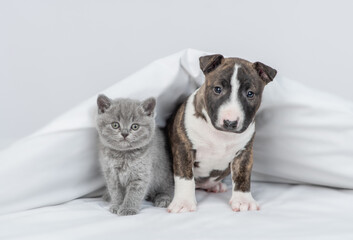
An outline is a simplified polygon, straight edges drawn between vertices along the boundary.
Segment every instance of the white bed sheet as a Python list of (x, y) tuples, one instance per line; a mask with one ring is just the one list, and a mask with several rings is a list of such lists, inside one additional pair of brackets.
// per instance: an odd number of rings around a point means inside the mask
[[(254, 196), (261, 205), (261, 211), (233, 213), (228, 204), (231, 192), (221, 193), (209, 193), (197, 190), (198, 209), (195, 213), (173, 214), (167, 213), (165, 209), (153, 207), (149, 202), (144, 202), (141, 212), (136, 216), (121, 217), (111, 214), (108, 210), (108, 204), (99, 198), (88, 198), (78, 199), (64, 204), (19, 212), (0, 216), (0, 239), (83, 239), (87, 240), (94, 239), (161, 239), (165, 240), (170, 239), (268, 239), (353, 239), (353, 190), (344, 190), (306, 185), (291, 185), (287, 184), (254, 182), (252, 187)], [(228, 188), (231, 182), (227, 178)]]

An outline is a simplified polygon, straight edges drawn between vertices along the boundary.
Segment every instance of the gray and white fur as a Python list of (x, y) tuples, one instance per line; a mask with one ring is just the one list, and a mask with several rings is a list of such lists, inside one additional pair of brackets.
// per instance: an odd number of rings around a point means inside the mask
[(98, 109), (98, 113), (96, 118), (97, 128), (99, 135), (99, 158), (102, 170), (106, 181), (108, 197), (110, 200), (110, 212), (120, 215), (133, 215), (139, 212), (141, 203), (143, 199), (152, 201), (156, 207), (167, 207), (171, 201), (173, 192), (173, 178), (171, 157), (169, 152), (165, 135), (162, 130), (155, 126), (154, 112), (156, 101), (153, 97), (142, 102), (130, 99), (110, 99), (104, 95), (99, 95), (97, 101)]

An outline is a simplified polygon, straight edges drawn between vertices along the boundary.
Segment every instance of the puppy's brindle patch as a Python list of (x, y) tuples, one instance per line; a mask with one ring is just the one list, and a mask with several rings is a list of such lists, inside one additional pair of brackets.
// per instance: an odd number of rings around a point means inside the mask
[(173, 157), (173, 165), (174, 175), (179, 176), (183, 178), (189, 179), (193, 178), (193, 171), (192, 171), (196, 153), (196, 150), (192, 149), (192, 144), (188, 138), (186, 132), (184, 123), (185, 113), (185, 109), (186, 103), (183, 103), (179, 108), (176, 113), (174, 117), (173, 116), (168, 124), (168, 134), (171, 145), (171, 150)]
[(255, 134), (255, 132), (253, 136), (251, 139), (245, 147), (245, 148), (239, 155), (235, 157), (231, 164), (232, 172), (233, 172), (232, 177), (232, 178), (234, 185), (234, 191), (250, 192), (250, 189), (251, 171), (253, 163), (253, 152), (252, 148), (254, 140)]

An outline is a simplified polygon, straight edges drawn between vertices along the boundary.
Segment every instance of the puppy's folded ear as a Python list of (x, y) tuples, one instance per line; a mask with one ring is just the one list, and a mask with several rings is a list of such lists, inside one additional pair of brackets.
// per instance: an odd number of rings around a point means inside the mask
[(148, 116), (152, 116), (154, 115), (154, 111), (156, 104), (156, 99), (152, 97), (150, 98), (149, 98), (142, 102), (142, 104), (141, 104), (143, 112)]
[(262, 80), (267, 84), (271, 81), (273, 80), (277, 73), (278, 72), (274, 69), (260, 62), (256, 62), (252, 64), (254, 65), (253, 66)]
[(110, 108), (111, 104), (111, 99), (110, 99), (106, 96), (102, 94), (100, 94), (97, 99), (98, 111), (99, 114), (104, 113), (106, 110)]
[(211, 55), (203, 56), (199, 58), (200, 66), (201, 70), (206, 74), (212, 71), (218, 67), (222, 62), (224, 58), (223, 56), (219, 54), (214, 54), (216, 55)]

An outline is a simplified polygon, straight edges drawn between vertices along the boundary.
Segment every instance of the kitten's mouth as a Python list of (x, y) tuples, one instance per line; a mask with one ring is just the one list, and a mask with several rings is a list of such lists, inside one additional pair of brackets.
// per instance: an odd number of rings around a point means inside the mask
[(119, 142), (124, 146), (129, 147), (132, 147), (131, 142), (127, 139), (123, 139)]
[(120, 146), (121, 150), (130, 150), (135, 148), (131, 143), (130, 141), (126, 139), (122, 139), (121, 141), (120, 139)]

